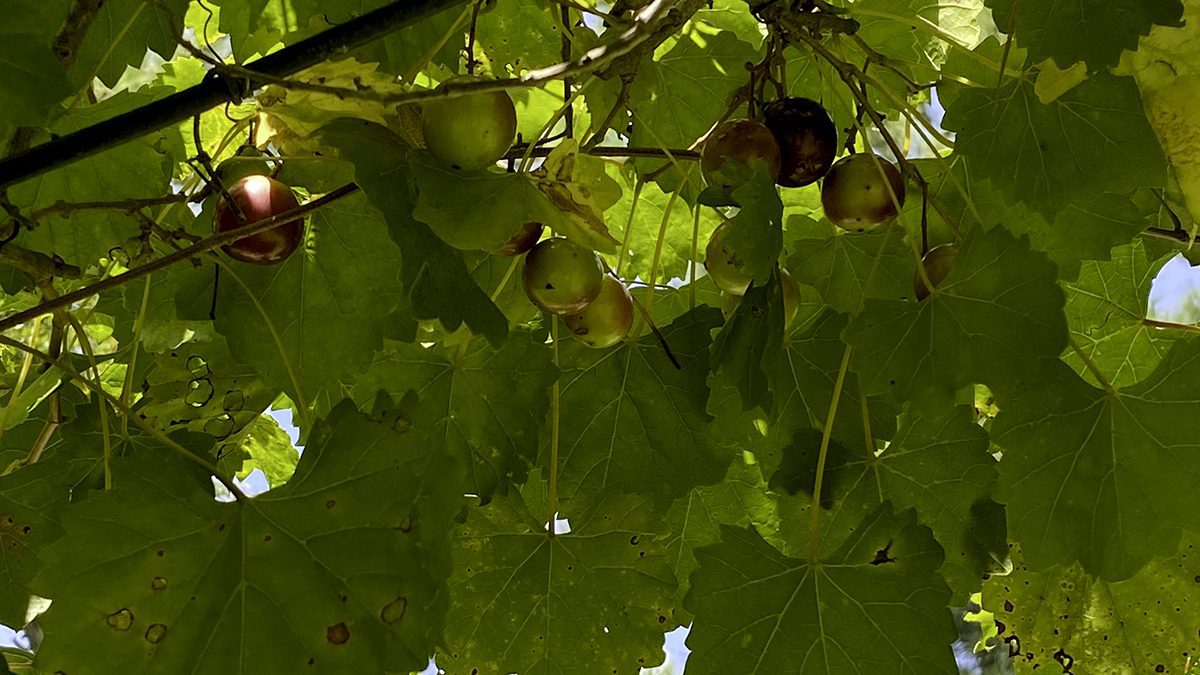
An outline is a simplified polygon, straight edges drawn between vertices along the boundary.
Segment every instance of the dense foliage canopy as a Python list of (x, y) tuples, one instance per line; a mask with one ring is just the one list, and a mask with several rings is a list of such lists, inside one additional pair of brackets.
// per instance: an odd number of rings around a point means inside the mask
[[(1200, 0), (475, 0), (5, 0), (0, 32), (0, 624), (27, 628), (31, 650), (7, 649), (9, 668), (42, 673), (408, 673), (435, 661), (446, 673), (630, 673), (662, 663), (663, 634), (690, 625), (688, 673), (955, 673), (956, 608), (974, 607), (984, 649), (1010, 656), (1018, 672), (1190, 673), (1200, 650), (1200, 327), (1148, 318), (1150, 282), (1171, 257), (1191, 251), (1200, 211)], [(302, 453), (277, 420), (291, 412)]]

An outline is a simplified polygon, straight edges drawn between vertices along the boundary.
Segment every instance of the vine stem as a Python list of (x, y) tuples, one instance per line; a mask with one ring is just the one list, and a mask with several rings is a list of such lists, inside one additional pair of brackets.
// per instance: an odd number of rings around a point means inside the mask
[(350, 183), (294, 209), (256, 223), (215, 234), (187, 247), (182, 248), (143, 265), (128, 270), (122, 274), (110, 277), (77, 290), (40, 303), (36, 306), (0, 319), (0, 332), (8, 330), (32, 319), (151, 274), (178, 262), (196, 257), (239, 239), (271, 229), (283, 223), (306, 215), (358, 191), (359, 187), (355, 183)]
[(658, 276), (661, 254), (667, 228), (672, 212), (680, 194), (690, 178), (691, 166), (689, 166), (679, 184), (669, 198), (662, 217), (653, 256), (645, 305), (646, 311), (648, 315), (653, 305), (655, 287), (654, 283)]
[(133, 420), (135, 424), (145, 432), (162, 443), (188, 461), (206, 470), (213, 476), (237, 499), (243, 499), (244, 495), (239, 488), (219, 472), (215, 465), (185, 448), (162, 432), (150, 425), (116, 398), (106, 392), (100, 384), (94, 383), (53, 357), (19, 341), (0, 334), (0, 343), (29, 354), (60, 370), (71, 379), (78, 382), (110, 404), (123, 416)]
[(1142, 319), (1142, 324), (1147, 326), (1165, 329), (1178, 330), (1188, 332), (1200, 333), (1200, 326), (1187, 324), (1182, 324), (1151, 319)]
[(1106, 392), (1111, 395), (1116, 393), (1110, 381), (1099, 368), (1092, 358), (1085, 353), (1079, 346), (1072, 335), (1069, 339), (1069, 345), (1071, 349), (1083, 362), (1089, 371), (1098, 381)]
[(641, 192), (646, 184), (639, 177), (635, 182), (630, 209), (625, 226), (625, 230), (622, 239), (622, 244), (617, 258), (616, 275), (620, 277), (628, 255), (631, 238), (632, 229), (635, 217), (640, 200)]
[(835, 383), (830, 404), (822, 434), (810, 507), (810, 563), (817, 564), (820, 559), (820, 505), (824, 473), (832, 431), (841, 394), (854, 347), (846, 345)]
[[(552, 539), (556, 536), (556, 517), (558, 512), (557, 473), (559, 457), (560, 431), (560, 384), (557, 376), (552, 386), (552, 409), (550, 459), (548, 487), (548, 517), (547, 521), (548, 537)], [(559, 366), (559, 326), (558, 317), (550, 314), (552, 325), (553, 359), (556, 370)]]
[[(17, 379), (10, 395), (8, 405), (3, 409), (3, 414), (0, 418), (0, 438), (2, 438), (18, 399), (23, 390), (27, 378), (32, 366), (33, 354), (26, 353)], [(31, 341), (36, 344), (40, 336), (41, 318), (39, 317), (31, 328)]]
[(696, 296), (696, 261), (698, 253), (698, 236), (700, 217), (700, 206), (698, 203), (693, 209), (693, 224), (689, 263), (689, 309), (695, 309), (697, 299)]

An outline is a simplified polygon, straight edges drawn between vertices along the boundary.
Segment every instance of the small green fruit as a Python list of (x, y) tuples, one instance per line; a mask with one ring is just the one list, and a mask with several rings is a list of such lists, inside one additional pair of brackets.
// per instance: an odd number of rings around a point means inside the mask
[(541, 241), (526, 254), (523, 275), (524, 289), (531, 302), (545, 312), (562, 315), (580, 312), (600, 294), (604, 275), (603, 266), (598, 256), (592, 251), (561, 237)]
[[(921, 263), (933, 288), (938, 287), (951, 271), (959, 250), (957, 245), (951, 243), (937, 246), (929, 250), (922, 259)], [(914, 289), (917, 301), (923, 300), (931, 294), (932, 289), (926, 286), (919, 269), (914, 276)]]
[[(708, 185), (723, 187), (735, 187), (745, 182), (756, 162), (765, 162), (769, 176), (773, 178), (779, 174), (781, 159), (780, 149), (771, 131), (758, 122), (747, 119), (737, 119), (727, 121), (718, 126), (705, 141), (701, 154), (700, 163), (702, 173)], [(726, 162), (734, 162), (732, 167)]]
[[(467, 171), (478, 171), (493, 165), (510, 149), (516, 133), (516, 115), (514, 103), (507, 92), (498, 91), (425, 101), (422, 107), (422, 123), (425, 142), (428, 149), (435, 157), (456, 169)], [(438, 90), (444, 89), (445, 84), (478, 81), (482, 79), (474, 76), (457, 76), (438, 86)]]
[(604, 275), (601, 293), (579, 313), (565, 315), (564, 322), (573, 335), (589, 347), (601, 349), (615, 345), (627, 335), (632, 325), (634, 308), (631, 296), (623, 284), (612, 276)]
[(821, 200), (827, 218), (845, 229), (857, 231), (868, 231), (888, 222), (898, 216), (897, 203), (902, 207), (905, 199), (905, 186), (898, 169), (890, 161), (870, 153), (859, 153), (844, 158), (835, 163), (826, 176), (821, 191)]
[(732, 223), (727, 221), (717, 227), (710, 238), (706, 247), (705, 267), (709, 275), (720, 289), (728, 293), (739, 296), (744, 295), (752, 280), (751, 276), (741, 269), (742, 263), (725, 242), (732, 228)]

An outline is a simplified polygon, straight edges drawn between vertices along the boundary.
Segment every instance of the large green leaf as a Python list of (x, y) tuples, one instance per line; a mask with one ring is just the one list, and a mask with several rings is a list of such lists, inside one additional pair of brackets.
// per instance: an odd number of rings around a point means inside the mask
[(651, 517), (651, 500), (610, 490), (601, 502), (579, 513), (560, 514), (570, 520), (570, 533), (548, 534), (544, 483), (532, 480), (523, 491), (471, 512), (455, 536), (455, 571), (450, 584), (454, 609), (447, 621), (447, 647), (438, 654), (438, 664), (450, 672), (638, 673), (641, 667), (660, 664), (662, 633), (672, 627), (673, 593), (676, 585), (663, 547), (655, 539), (662, 524)]
[[(1067, 301), (1065, 308), (1071, 331), (1081, 350), (1115, 387), (1122, 387), (1137, 382), (1149, 375), (1161, 360), (1173, 341), (1173, 336), (1147, 323), (1148, 300), (1153, 280), (1165, 260), (1148, 262), (1141, 240), (1136, 240), (1131, 244), (1114, 249), (1112, 262), (1084, 262), (1079, 279), (1066, 285)], [(1071, 351), (1063, 358), (1094, 386), (1100, 384), (1078, 355)]]
[[(886, 499), (899, 508), (915, 508), (948, 556), (941, 572), (962, 602), (977, 589), (984, 572), (993, 569), (1007, 554), (1007, 542), (1003, 526), (996, 532), (987, 517), (997, 510), (989, 498), (997, 476), (996, 461), (989, 453), (987, 433), (973, 420), (974, 410), (959, 407), (935, 416), (912, 411), (904, 416), (900, 430), (877, 453), (850, 452), (838, 443), (831, 444), (825, 466), (822, 502), (829, 509), (823, 527), (827, 537), (843, 537), (853, 532), (862, 518)], [(785, 448), (782, 464), (770, 478), (771, 488), (792, 493), (802, 490), (811, 496), (817, 464), (817, 446), (802, 443)]]
[[(272, 266), (253, 266), (230, 261), (222, 268), (217, 286), (215, 327), (225, 336), (234, 359), (251, 365), (268, 383), (285, 389), (295, 400), (298, 386), (304, 400), (311, 400), (326, 387), (332, 386), (348, 371), (364, 370), (390, 328), (386, 313), (398, 306), (402, 298), (399, 272), (401, 253), (389, 237), (384, 219), (363, 195), (353, 195), (312, 214), (307, 221), (306, 245), (285, 261)], [(180, 303), (200, 303), (207, 311), (214, 277), (210, 267), (194, 270), (192, 283), (180, 286)]]
[(148, 49), (164, 57), (169, 57), (177, 48), (177, 39), (182, 38), (184, 17), (188, 4), (185, 0), (164, 0), (160, 2), (149, 2), (145, 0), (109, 0), (101, 4), (79, 48), (75, 64), (71, 71), (72, 79), (79, 88), (88, 86), (92, 77), (98, 77), (109, 86), (115, 85), (129, 66), (136, 68), (141, 65)]
[(413, 202), (408, 164), (411, 149), (398, 135), (377, 124), (347, 118), (334, 121), (322, 129), (322, 140), (337, 146), (345, 159), (355, 164), (357, 180), (386, 221), (392, 238), (399, 244), (404, 262), (400, 278), (417, 319), (439, 319), (446, 329), (453, 331), (465, 322), (473, 331), (484, 335), (494, 344), (500, 343), (507, 333), (507, 322), (485, 293), (471, 278), (461, 255), (440, 239), (426, 225), (412, 218)]
[(943, 123), (946, 129), (957, 132), (955, 150), (970, 159), (972, 172), (991, 180), (1008, 199), (1020, 201), (1041, 212), (1052, 215), (1070, 205), (1085, 203), (1106, 192), (1124, 192), (1137, 187), (1159, 187), (1165, 180), (1166, 161), (1146, 117), (1136, 84), (1131, 80), (1108, 75), (1095, 75), (1047, 105), (1037, 99), (1032, 83), (1013, 79), (996, 88), (965, 88), (948, 107)]
[[(38, 177), (18, 184), (8, 191), (15, 205), (36, 212), (60, 202), (98, 202), (161, 196), (169, 193), (174, 164), (183, 158), (182, 139), (176, 130), (169, 128), (153, 132), (99, 154), (70, 163)], [(20, 236), (22, 245), (53, 253), (79, 266), (94, 264), (112, 248), (125, 245), (128, 238), (140, 234), (139, 222), (121, 210), (102, 209), (85, 209), (39, 216), (39, 228)], [(161, 95), (163, 90), (144, 90), (134, 93), (124, 93), (92, 106), (83, 106), (53, 125), (52, 131), (60, 135), (73, 132), (146, 104)]]
[[(711, 418), (705, 411), (711, 330), (720, 322), (719, 310), (702, 306), (661, 329), (682, 369), (676, 369), (652, 334), (604, 351), (590, 349), (573, 340), (559, 346), (561, 399), (558, 484), (560, 494), (569, 505), (591, 503), (609, 490), (656, 495), (664, 504), (687, 493), (694, 486), (718, 482), (728, 466), (729, 456), (721, 457), (706, 427)], [(543, 445), (543, 464), (549, 448)]]
[(1200, 598), (1200, 563), (1197, 559), (1195, 536), (1188, 536), (1176, 554), (1153, 561), (1130, 579), (1108, 583), (1091, 576), (1078, 565), (1056, 566), (1042, 572), (1032, 572), (1022, 563), (1020, 547), (1013, 548), (1015, 569), (1010, 575), (993, 577), (983, 588), (984, 607), (994, 612), (999, 630), (999, 648), (1013, 654), (1018, 668), (1066, 668), (1075, 672), (1173, 672), (1186, 665), (1188, 657), (1183, 654), (1195, 640)]
[(550, 405), (549, 387), (558, 376), (548, 346), (528, 333), (514, 333), (498, 350), (478, 340), (460, 352), (459, 348), (427, 348), (414, 344), (389, 343), (353, 387), (353, 396), (363, 407), (370, 407), (377, 389), (399, 394), (412, 388), (422, 396), (421, 406), (433, 422), (440, 446), (456, 456), (469, 473), (467, 490), (487, 501), (496, 489), (506, 492), (510, 482), (524, 483), (527, 463), (536, 456), (539, 433)]
[(994, 425), (994, 440), (1006, 451), (1002, 462), (999, 500), (1009, 505), (1012, 537), (1021, 543), (1028, 564), (1035, 570), (1079, 561), (1088, 572), (1109, 581), (1131, 577), (1153, 557), (1174, 552), (1182, 528), (1194, 526), (1190, 513), (1191, 487), (1200, 476), (1196, 468), (1196, 417), (1191, 414), (1200, 398), (1194, 383), (1200, 374), (1200, 352), (1195, 341), (1176, 344), (1146, 380), (1112, 392), (1091, 387), (1059, 361), (1042, 363), (1043, 375), (1002, 401), (1002, 410)]
[(821, 293), (821, 298), (838, 312), (855, 314), (860, 310), (866, 298), (901, 300), (913, 297), (913, 277), (916, 261), (915, 254), (902, 242), (903, 232), (899, 227), (891, 227), (880, 233), (859, 234), (842, 232), (834, 236), (820, 239), (801, 239), (790, 243), (787, 268), (796, 280), (816, 287)]
[(1000, 228), (974, 233), (966, 240), (947, 279), (925, 301), (867, 300), (866, 309), (852, 321), (845, 331), (846, 341), (856, 348), (854, 365), (868, 394), (890, 393), (905, 400), (931, 395), (948, 397), (959, 387), (975, 382), (1002, 384), (1029, 365), (1031, 357), (1056, 357), (1065, 347), (1066, 323), (1062, 313), (1063, 293), (1055, 283), (1056, 268), (1040, 254), (1030, 251), (1027, 239), (1016, 239)]
[(886, 501), (864, 518), (851, 538), (838, 548), (812, 561), (785, 557), (753, 530), (722, 526), (720, 543), (695, 550), (698, 564), (684, 605), (697, 616), (687, 642), (690, 649), (689, 669), (699, 673), (953, 673), (957, 671), (949, 652), (956, 633), (947, 607), (951, 592), (937, 572), (944, 555), (926, 528), (918, 524), (913, 510), (896, 514)]
[(149, 457), (115, 466), (114, 489), (88, 498), (63, 514), (64, 537), (44, 552), (44, 564), (35, 583), (36, 591), (56, 601), (40, 621), (49, 637), (36, 655), (41, 668), (81, 673), (121, 672), (176, 673), (187, 670), (230, 673), (289, 672), (375, 672), (422, 669), (437, 640), (445, 609), (445, 583), (450, 574), (448, 551), (438, 547), (460, 497), (444, 476), (452, 475), (456, 466), (430, 442), (417, 423), (393, 412), (367, 418), (345, 401), (312, 435), (293, 481), (258, 498), (226, 503), (214, 501), (208, 476), (185, 464)]
[(1046, 0), (1018, 7), (1018, 0), (986, 0), (992, 10), (997, 26), (1006, 31), (1015, 33), (1023, 46), (1029, 49), (1034, 60), (1053, 58), (1059, 66), (1066, 67), (1077, 61), (1086, 61), (1092, 71), (1116, 65), (1123, 49), (1137, 49), (1139, 37), (1149, 33), (1154, 25), (1179, 26), (1183, 8), (1181, 0)]

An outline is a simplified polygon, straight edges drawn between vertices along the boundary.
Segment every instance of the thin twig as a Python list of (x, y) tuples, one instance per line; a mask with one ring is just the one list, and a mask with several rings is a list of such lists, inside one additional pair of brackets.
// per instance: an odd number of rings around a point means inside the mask
[(187, 247), (168, 254), (156, 260), (45, 302), (34, 307), (14, 314), (0, 320), (0, 333), (47, 313), (120, 286), (184, 260), (190, 259), (251, 235), (269, 230), (281, 224), (307, 215), (359, 190), (356, 184), (350, 183), (327, 194), (274, 217), (235, 229), (215, 234)]

